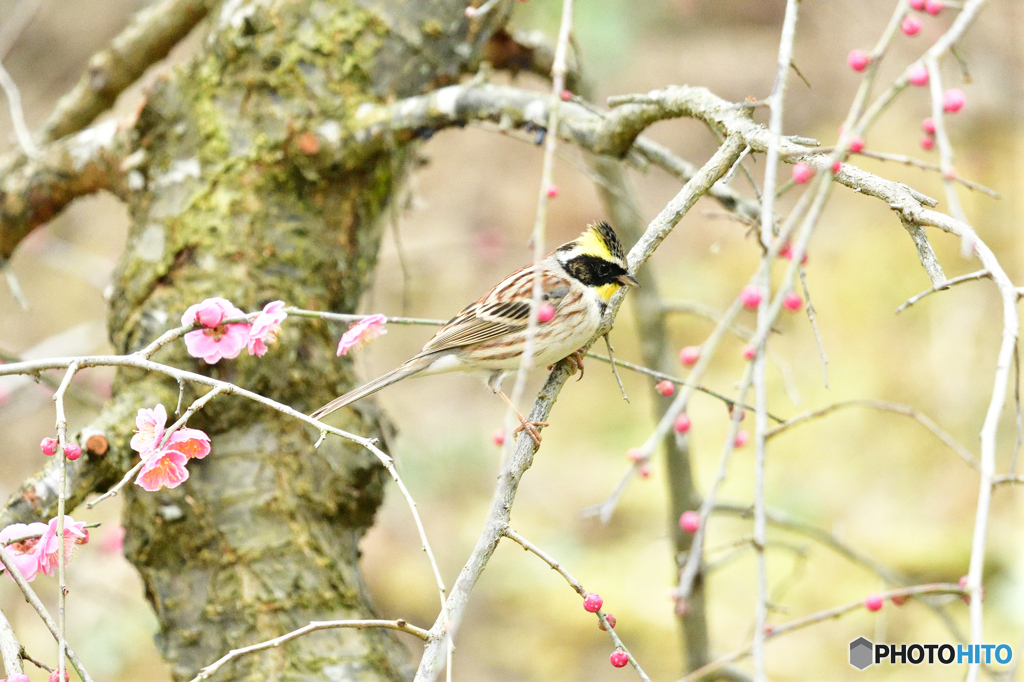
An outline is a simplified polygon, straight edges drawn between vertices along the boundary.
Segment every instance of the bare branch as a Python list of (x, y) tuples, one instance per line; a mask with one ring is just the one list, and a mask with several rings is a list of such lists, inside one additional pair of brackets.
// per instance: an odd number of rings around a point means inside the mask
[[(775, 626), (770, 626), (765, 635), (767, 639), (773, 639), (784, 634), (828, 620), (835, 619), (864, 607), (863, 600), (849, 603), (803, 617)], [(959, 585), (938, 583), (902, 588), (880, 593), (877, 596), (884, 600), (924, 594), (964, 594), (964, 590)], [(749, 645), (709, 664), (681, 678), (678, 682), (689, 682), (701, 679), (729, 664), (750, 655), (753, 645)]]
[[(60, 641), (60, 633), (56, 624), (34, 591), (14, 563), (5, 547), (0, 547), (0, 561), (25, 597), (27, 601), (37, 613), (55, 640)], [(84, 682), (92, 682), (92, 679), (70, 646), (65, 646), (67, 655), (76, 671)]]
[[(534, 554), (550, 567), (561, 575), (566, 581), (581, 597), (586, 598), (588, 593), (579, 581), (573, 576), (556, 560), (512, 529), (506, 526), (503, 531), (503, 535), (517, 543), (525, 550)], [(599, 609), (595, 614), (598, 618), (602, 628), (607, 631), (616, 647), (626, 653), (630, 663), (639, 675), (640, 679), (646, 682), (650, 682), (650, 678), (646, 674), (618, 636), (614, 628), (607, 619), (606, 614)]]
[[(938, 172), (942, 171), (941, 166), (923, 161), (910, 156), (865, 150), (861, 150), (858, 154), (868, 158), (872, 158), (884, 161), (890, 161), (931, 171)], [(995, 199), (1001, 199), (1002, 197), (999, 193), (983, 185), (955, 176), (952, 180), (961, 184), (965, 187), (969, 189), (981, 192)]]
[(828, 415), (836, 411), (850, 407), (866, 407), (878, 410), (891, 412), (909, 417), (923, 426), (958, 455), (970, 466), (976, 470), (980, 470), (980, 465), (972, 453), (930, 418), (911, 406), (899, 403), (867, 399), (857, 399), (834, 403), (814, 411), (807, 412), (792, 418), (768, 431), (766, 437), (770, 439), (789, 429), (802, 423)]
[(48, 222), (76, 198), (105, 190), (126, 197), (126, 171), (121, 166), (128, 153), (129, 141), (127, 131), (119, 130), (117, 121), (111, 120), (84, 130), (72, 136), (42, 147), (38, 157), (30, 159), (20, 154), (8, 157), (0, 163), (0, 259), (9, 258), (18, 244), (33, 229)]
[(937, 285), (910, 298), (896, 309), (894, 313), (898, 314), (907, 308), (913, 305), (922, 299), (933, 293), (946, 290), (956, 285), (964, 282), (977, 280), (991, 277), (991, 273), (984, 269), (947, 280)]
[(40, 136), (44, 142), (53, 141), (81, 130), (113, 105), (118, 95), (137, 80), (152, 65), (164, 58), (206, 15), (209, 3), (204, 0), (161, 0), (138, 12), (127, 27), (113, 40), (108, 48), (93, 55), (86, 70), (72, 90), (61, 99), (42, 127)]
[(21, 653), (22, 647), (15, 634), (9, 622), (0, 609), (0, 658), (2, 658), (5, 672), (7, 677), (11, 677), (15, 674), (23, 674), (24, 671), (21, 665)]
[[(429, 681), (436, 677), (444, 642), (460, 622), (468, 602), (469, 595), (500, 539), (503, 528), (507, 526), (512, 507), (521, 477), (533, 462), (534, 441), (524, 432), (517, 439), (514, 450), (502, 469), (492, 505), (482, 532), (471, 555), (452, 588), (440, 615), (431, 630), (431, 638), (426, 647), (416, 676), (416, 680)], [(630, 251), (626, 259), (634, 272), (646, 262), (655, 248), (708, 188), (727, 172), (741, 152), (743, 146), (734, 140), (729, 140), (651, 223), (644, 235)], [(532, 422), (544, 422), (569, 374), (567, 363), (561, 361), (553, 370), (539, 393), (528, 418)], [(626, 293), (621, 290), (611, 300), (602, 327), (584, 349), (589, 349), (590, 345), (610, 328)]]
[(39, 151), (33, 139), (30, 131), (25, 121), (20, 92), (14, 80), (0, 60), (0, 86), (4, 91), (8, 101), (9, 109), (16, 137), (23, 153), (30, 158), (34, 158), (39, 155)]
[(200, 682), (209, 678), (213, 675), (224, 665), (234, 659), (250, 653), (277, 647), (287, 642), (312, 632), (329, 629), (350, 628), (358, 629), (379, 628), (390, 629), (411, 634), (425, 641), (429, 638), (429, 634), (426, 630), (410, 624), (402, 618), (395, 620), (356, 620), (312, 621), (307, 625), (273, 639), (256, 644), (232, 650), (213, 663), (203, 668), (190, 682)]

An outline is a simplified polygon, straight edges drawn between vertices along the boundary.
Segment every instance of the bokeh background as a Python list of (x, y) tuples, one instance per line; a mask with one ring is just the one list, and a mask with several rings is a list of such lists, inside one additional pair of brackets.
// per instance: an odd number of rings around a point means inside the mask
[[(991, 388), (1001, 318), (998, 300), (989, 282), (965, 284), (894, 316), (897, 305), (930, 285), (904, 229), (882, 203), (838, 187), (811, 245), (807, 276), (828, 361), (828, 387), (806, 315), (788, 315), (772, 339), (771, 410), (786, 417), (844, 399), (873, 398), (913, 404), (974, 452)], [(608, 525), (581, 516), (580, 510), (605, 498), (627, 466), (625, 450), (642, 442), (652, 427), (649, 379), (624, 371), (625, 403), (607, 367), (591, 360), (584, 381), (569, 383), (556, 406), (541, 452), (523, 482), (511, 521), (516, 528), (559, 560), (618, 617), (618, 631), (655, 680), (673, 680), (681, 673), (680, 641), (668, 593), (674, 582), (663, 469), (657, 458), (650, 479), (634, 482)], [(978, 476), (926, 430), (904, 417), (854, 409), (802, 426), (772, 443), (768, 456), (768, 504), (826, 528), (865, 553), (923, 582), (956, 580), (967, 571)], [(527, 246), (540, 178), (541, 150), (482, 128), (438, 133), (421, 151), (430, 162), (411, 177), (409, 200), (388, 235), (364, 312), (447, 318), (530, 258)], [(771, 90), (783, 0), (604, 0), (578, 3), (576, 27), (583, 60), (602, 97), (679, 84), (704, 85), (726, 99), (763, 98)], [(482, 528), (501, 454), (490, 438), (503, 419), (503, 405), (471, 377), (441, 376), (400, 383), (377, 398), (400, 430), (392, 451), (417, 502), (446, 580), (452, 583)], [(512, 544), (501, 545), (477, 587), (457, 643), (456, 680), (625, 680), (633, 673), (609, 666), (610, 643), (561, 578)], [(967, 91), (968, 106), (947, 121), (961, 175), (998, 190), (1001, 200), (962, 190), (967, 214), (1014, 280), (1021, 281), (1024, 178), (1024, 4), (991, 1), (959, 47), (966, 71), (947, 59), (944, 80)], [(127, 213), (113, 198), (103, 196), (81, 201), (24, 242), (10, 264), (31, 305), (26, 312), (0, 290), (0, 348), (29, 358), (105, 351), (105, 288), (126, 236)], [(69, 638), (98, 680), (169, 680), (153, 642), (156, 626), (138, 580), (118, 549), (118, 500), (74, 517), (103, 523), (69, 569)], [(834, 0), (802, 4), (794, 63), (808, 83), (791, 76), (785, 131), (832, 142), (860, 79), (844, 63), (850, 48), (870, 49), (891, 14), (893, 1)], [(4, 62), (21, 88), (29, 126), (38, 125), (87, 62), (146, 3), (112, 0), (71, 3), (45, 1)], [(871, 614), (862, 611), (771, 641), (766, 661), (774, 679), (961, 679), (962, 667), (876, 667), (860, 673), (846, 664), (848, 642), (862, 634), (875, 641), (944, 642), (953, 638), (923, 604), (913, 602)], [(702, 199), (650, 261), (666, 300), (699, 302), (723, 310), (747, 281), (759, 257), (755, 243), (711, 201)], [(381, 614), (428, 626), (436, 616), (437, 596), (407, 508), (394, 488), (363, 544), (365, 576)], [(876, 576), (802, 537), (770, 529), (769, 576), (776, 623), (864, 597), (883, 587)], [(1024, 653), (1024, 508), (1019, 491), (1004, 487), (995, 492), (986, 571), (986, 638)], [(755, 596), (753, 552), (723, 549), (751, 531), (749, 522), (717, 517), (710, 526), (710, 559), (725, 558), (708, 579), (709, 621), (715, 654), (727, 653), (750, 641)], [(0, 496), (43, 464), (37, 442), (52, 431), (51, 387), (0, 378)], [(604, 212), (577, 151), (563, 146), (549, 221), (551, 246), (570, 239)], [(929, 109), (924, 88), (906, 92), (866, 138), (869, 149), (937, 159), (919, 147), (920, 122)], [(691, 407), (693, 464), (703, 492), (716, 467), (728, 418), (722, 404), (698, 394)], [(366, 379), (388, 370), (419, 349), (430, 330), (394, 326), (357, 361)], [(31, 654), (52, 661), (52, 643), (12, 585), (0, 580), (0, 604)], [(706, 160), (716, 143), (702, 125), (686, 120), (658, 123), (648, 133), (694, 163)], [(950, 24), (955, 13), (923, 18), (918, 37), (898, 36), (880, 78), (893, 78)], [(81, 372), (69, 407), (72, 430), (85, 425), (109, 392), (110, 372)], [(647, 221), (679, 190), (678, 182), (653, 168), (645, 174), (629, 171)], [(749, 446), (736, 452), (721, 500), (750, 503), (754, 456)], [(856, 164), (941, 198), (937, 174), (858, 158)], [(560, 2), (516, 3), (513, 26), (556, 33)], [(722, 349), (704, 382), (729, 394), (742, 373), (739, 340)], [(702, 343), (712, 326), (703, 319), (680, 315), (670, 321), (673, 347)], [(972, 271), (978, 264), (960, 257), (955, 240), (935, 233), (933, 242), (949, 277)], [(620, 358), (640, 359), (628, 299), (613, 335)], [(999, 470), (1010, 469), (1015, 438), (1012, 409), (1000, 424)], [(56, 602), (56, 582), (43, 576), (34, 584), (51, 606)], [(120, 97), (120, 114), (138, 105), (144, 83)], [(949, 612), (965, 631), (967, 607), (951, 598)], [(168, 62), (185, 59), (198, 41), (193, 35)], [(6, 107), (0, 113), (4, 144), (12, 144)], [(14, 1), (0, 3), (0, 23), (10, 16)], [(517, 84), (540, 89), (541, 82), (520, 76)], [(763, 172), (760, 159), (748, 164), (755, 178)], [(146, 81), (171, 66), (154, 67)]]

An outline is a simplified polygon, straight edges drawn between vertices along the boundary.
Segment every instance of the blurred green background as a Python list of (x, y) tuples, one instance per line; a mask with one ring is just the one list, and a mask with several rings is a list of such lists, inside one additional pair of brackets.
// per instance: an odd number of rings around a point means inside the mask
[[(837, 188), (810, 248), (807, 276), (829, 365), (827, 390), (815, 341), (805, 315), (786, 315), (771, 346), (796, 391), (785, 391), (780, 368), (769, 369), (771, 410), (786, 417), (843, 399), (870, 398), (905, 402), (926, 413), (974, 452), (990, 391), (1002, 316), (990, 282), (964, 284), (894, 316), (896, 306), (930, 285), (899, 222), (880, 202)], [(555, 408), (542, 450), (525, 478), (512, 517), (513, 526), (564, 564), (619, 619), (617, 631), (655, 680), (675, 680), (683, 661), (669, 593), (674, 581), (661, 460), (649, 479), (633, 482), (609, 525), (580, 517), (580, 510), (605, 498), (627, 466), (625, 451), (643, 441), (652, 428), (649, 379), (623, 371), (630, 402), (624, 402), (607, 367), (591, 360), (583, 383), (569, 382)], [(801, 427), (772, 442), (768, 455), (768, 503), (824, 527), (871, 556), (922, 581), (956, 581), (967, 569), (977, 493), (977, 475), (927, 431), (906, 418), (854, 408)], [(531, 257), (526, 244), (533, 221), (542, 151), (491, 131), (471, 128), (439, 133), (421, 151), (431, 161), (410, 179), (411, 200), (387, 238), (365, 312), (447, 318)], [(771, 88), (784, 3), (780, 0), (604, 0), (578, 3), (577, 35), (586, 67), (603, 97), (678, 84), (704, 85), (726, 99), (763, 98)], [(451, 584), (476, 540), (489, 504), (500, 454), (489, 438), (503, 419), (503, 405), (472, 377), (442, 376), (400, 383), (377, 398), (400, 430), (392, 452), (419, 506), (446, 581)], [(634, 673), (609, 666), (610, 643), (561, 578), (512, 544), (501, 545), (479, 583), (457, 641), (456, 680), (626, 680)], [(1024, 181), (1024, 4), (991, 2), (959, 46), (972, 82), (947, 58), (944, 81), (967, 91), (968, 106), (947, 121), (961, 175), (999, 190), (1002, 200), (961, 191), (969, 218), (1015, 280), (1021, 276)], [(11, 264), (32, 306), (27, 312), (0, 294), (0, 348), (34, 357), (106, 350), (103, 292), (126, 235), (126, 210), (108, 196), (81, 201), (23, 244)], [(116, 547), (117, 499), (74, 517), (103, 523), (67, 573), (69, 638), (98, 680), (169, 680), (152, 643), (156, 625), (136, 577)], [(894, 2), (835, 0), (802, 4), (794, 62), (810, 86), (791, 76), (785, 130), (831, 143), (860, 80), (844, 63), (850, 48), (870, 49), (890, 16)], [(766, 654), (770, 676), (786, 680), (962, 679), (961, 667), (875, 667), (860, 673), (846, 664), (848, 641), (941, 642), (953, 640), (925, 605), (913, 602), (872, 614), (861, 611), (772, 641)], [(29, 126), (36, 126), (79, 75), (89, 54), (103, 46), (144, 3), (109, 0), (70, 4), (47, 1), (4, 62), (21, 87)], [(700, 302), (723, 310), (746, 282), (760, 254), (742, 225), (723, 219), (718, 205), (702, 199), (651, 261), (665, 299)], [(364, 572), (381, 614), (428, 626), (437, 614), (437, 594), (407, 508), (394, 488), (363, 544)], [(775, 624), (856, 599), (883, 588), (877, 577), (799, 536), (770, 530), (768, 560)], [(986, 639), (1011, 644), (1020, 657), (1024, 607), (1024, 507), (1015, 489), (995, 491), (986, 570)], [(53, 429), (51, 393), (38, 384), (2, 379), (0, 494), (5, 496), (43, 463), (37, 443)], [(753, 554), (746, 550), (710, 574), (707, 587), (714, 654), (726, 654), (750, 641), (755, 597)], [(550, 204), (550, 246), (574, 238), (585, 223), (605, 216), (577, 151), (564, 146), (555, 171), (561, 194)], [(908, 90), (867, 136), (867, 149), (938, 159), (918, 146), (920, 120), (929, 113), (926, 89)], [(714, 474), (728, 417), (721, 404), (698, 394), (690, 409), (695, 470), (703, 492)], [(413, 354), (431, 334), (427, 328), (393, 326), (357, 360), (363, 377), (375, 377)], [(52, 643), (12, 585), (1, 582), (0, 604), (31, 654), (52, 661)], [(694, 163), (707, 159), (716, 143), (700, 124), (687, 120), (658, 123), (648, 133)], [(898, 73), (950, 24), (956, 14), (948, 9), (913, 38), (898, 36), (882, 71), (882, 82)], [(82, 428), (109, 391), (109, 371), (81, 372), (70, 409), (71, 429)], [(630, 174), (647, 221), (679, 190), (678, 182), (655, 170)], [(938, 198), (943, 194), (935, 173), (857, 158), (853, 162)], [(736, 454), (720, 499), (746, 505), (752, 497), (753, 453), (749, 446)], [(742, 370), (741, 342), (729, 341), (704, 381), (724, 393), (733, 392)], [(514, 26), (556, 33), (560, 2), (533, 0), (515, 6)], [(678, 316), (671, 321), (673, 347), (700, 344), (712, 328), (706, 320)], [(935, 233), (933, 243), (949, 277), (975, 270), (978, 262), (962, 259), (953, 239)], [(640, 360), (628, 299), (612, 337), (620, 358)], [(752, 532), (749, 521), (715, 518), (707, 544), (713, 549)], [(1012, 410), (1001, 422), (998, 470), (1010, 468), (1015, 437)], [(56, 581), (43, 576), (34, 584), (51, 606), (56, 602)], [(137, 107), (145, 83), (120, 97), (118, 113)], [(966, 632), (967, 608), (950, 597), (950, 613)], [(195, 35), (170, 60), (185, 59), (197, 42)], [(764, 171), (761, 158), (748, 164), (755, 178)], [(14, 5), (0, 4), (0, 22)], [(523, 87), (544, 87), (521, 76)]]

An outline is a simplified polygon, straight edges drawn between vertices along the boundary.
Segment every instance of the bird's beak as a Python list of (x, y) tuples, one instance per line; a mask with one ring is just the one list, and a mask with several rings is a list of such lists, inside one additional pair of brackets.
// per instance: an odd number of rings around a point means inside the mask
[(623, 274), (616, 278), (616, 281), (625, 286), (629, 286), (640, 287), (640, 285), (636, 278), (631, 275), (627, 273)]

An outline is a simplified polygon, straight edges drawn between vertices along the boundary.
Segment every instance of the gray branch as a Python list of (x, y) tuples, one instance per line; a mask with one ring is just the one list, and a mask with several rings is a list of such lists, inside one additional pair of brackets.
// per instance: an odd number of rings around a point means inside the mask
[[(415, 678), (419, 682), (430, 682), (437, 677), (444, 658), (446, 640), (457, 628), (465, 611), (471, 591), (497, 546), (508, 523), (520, 480), (532, 463), (536, 446), (529, 436), (523, 432), (518, 438), (512, 453), (500, 474), (496, 491), (484, 528), (470, 557), (460, 573), (433, 627)], [(725, 175), (739, 157), (743, 149), (743, 142), (730, 137), (725, 143), (650, 224), (642, 237), (627, 255), (631, 271), (635, 272), (645, 263), (656, 248), (694, 203), (720, 178)], [(545, 422), (569, 374), (568, 363), (563, 361), (556, 366), (539, 392), (529, 415), (529, 421)], [(601, 328), (584, 350), (611, 328), (626, 291), (621, 290), (612, 300)]]

